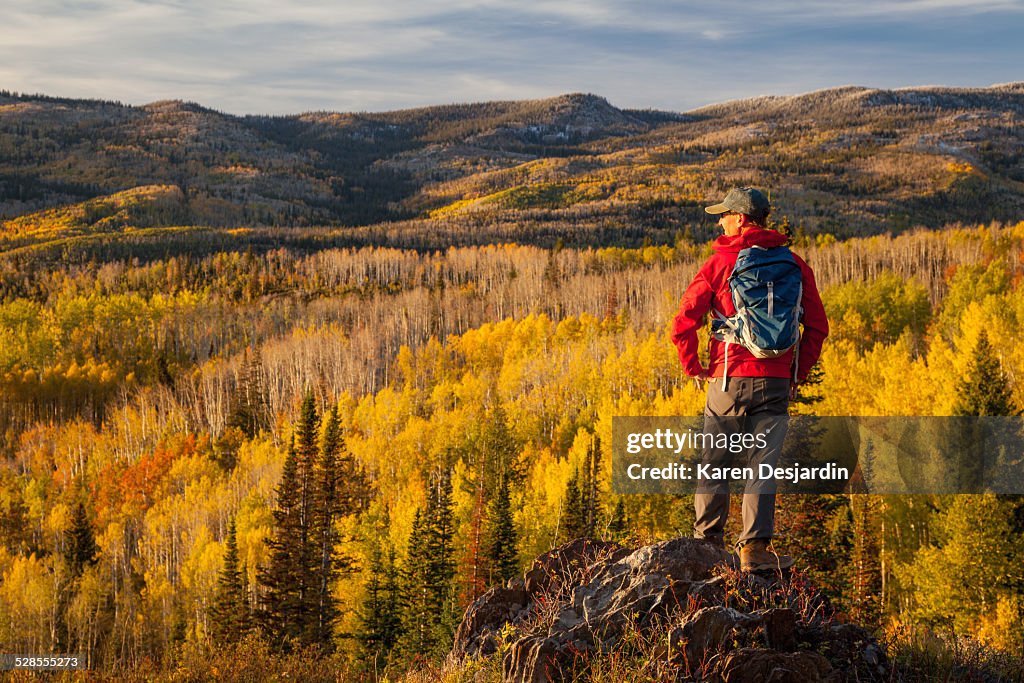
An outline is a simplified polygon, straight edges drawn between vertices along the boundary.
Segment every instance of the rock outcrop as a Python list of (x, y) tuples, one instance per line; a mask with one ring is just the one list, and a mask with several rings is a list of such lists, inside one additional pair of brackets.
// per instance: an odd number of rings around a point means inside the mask
[(587, 667), (595, 655), (615, 653), (634, 660), (643, 672), (658, 680), (771, 681), (839, 681), (884, 679), (887, 670), (884, 652), (865, 629), (835, 622), (827, 599), (801, 580), (780, 576), (743, 575), (733, 569), (727, 551), (703, 541), (681, 538), (633, 550), (611, 543), (579, 539), (539, 557), (523, 579), (510, 580), (507, 586), (493, 588), (471, 605), (458, 631), (453, 651), (459, 657), (491, 656), (504, 646), (503, 679), (520, 683), (570, 680)]

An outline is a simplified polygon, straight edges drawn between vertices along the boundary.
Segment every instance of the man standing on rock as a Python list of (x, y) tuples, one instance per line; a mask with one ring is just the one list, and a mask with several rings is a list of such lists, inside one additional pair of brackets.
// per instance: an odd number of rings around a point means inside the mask
[[(718, 223), (725, 233), (713, 243), (714, 254), (704, 263), (684, 293), (672, 336), (684, 371), (699, 383), (709, 383), (705, 411), (705, 431), (721, 430), (723, 418), (768, 418), (787, 415), (789, 403), (817, 360), (828, 331), (828, 322), (810, 267), (786, 247), (788, 237), (765, 226), (771, 203), (757, 188), (732, 188), (722, 202), (706, 208), (705, 212), (719, 217)], [(793, 559), (767, 550), (774, 534), (775, 493), (752, 493), (759, 489), (748, 481), (742, 504), (743, 529), (738, 542), (741, 571), (781, 570), (793, 566)], [(720, 484), (695, 494), (695, 537), (724, 546), (724, 533), (729, 507), (728, 484)], [(752, 449), (747, 455), (751, 468), (763, 463), (776, 465), (785, 431), (784, 420), (775, 420), (778, 426), (766, 449)], [(708, 369), (703, 367), (698, 356), (698, 333), (708, 313), (713, 314)]]

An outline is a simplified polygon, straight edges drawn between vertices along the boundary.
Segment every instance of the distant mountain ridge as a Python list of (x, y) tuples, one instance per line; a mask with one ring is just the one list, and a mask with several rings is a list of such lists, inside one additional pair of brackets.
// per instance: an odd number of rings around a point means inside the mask
[(752, 184), (770, 189), (782, 216), (810, 233), (863, 234), (958, 222), (1015, 221), (1024, 217), (1023, 82), (976, 89), (938, 87), (884, 90), (848, 86), (793, 96), (760, 97), (714, 105), (683, 113), (618, 109), (598, 95), (576, 93), (542, 100), (456, 104), (381, 113), (312, 112), (282, 117), (227, 115), (191, 102), (167, 101), (136, 105), (0, 93), (0, 219), (9, 238), (29, 223), (37, 235), (55, 234), (39, 224), (52, 212), (119, 193), (154, 186), (177, 187), (179, 199), (106, 221), (104, 230), (139, 220), (144, 228), (175, 225), (244, 226), (353, 226), (434, 222), (446, 230), (476, 230), (481, 241), (515, 233), (517, 224), (544, 223), (552, 234), (582, 225), (605, 225), (604, 237), (618, 225), (662, 238), (677, 230), (707, 228), (699, 207), (731, 184)]

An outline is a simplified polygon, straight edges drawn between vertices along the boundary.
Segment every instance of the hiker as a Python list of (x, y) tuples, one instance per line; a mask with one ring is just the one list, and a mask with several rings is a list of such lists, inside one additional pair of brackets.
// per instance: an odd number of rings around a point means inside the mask
[[(684, 293), (672, 336), (684, 371), (701, 385), (708, 384), (705, 412), (705, 431), (721, 429), (723, 418), (761, 419), (787, 415), (789, 403), (817, 360), (828, 331), (828, 321), (809, 265), (786, 248), (788, 237), (765, 226), (771, 203), (757, 188), (732, 188), (722, 202), (706, 208), (707, 213), (718, 216), (718, 224), (725, 233), (713, 242), (714, 254), (703, 264)], [(751, 493), (760, 489), (748, 482), (743, 496), (742, 511), (743, 530), (737, 541), (741, 571), (781, 570), (792, 566), (794, 559), (767, 550), (774, 533), (775, 494), (773, 481), (770, 493)], [(718, 484), (695, 493), (695, 537), (724, 547), (724, 533), (729, 507), (728, 484)], [(764, 450), (746, 453), (755, 469), (762, 461), (776, 465), (785, 433), (785, 419), (774, 419), (781, 424)], [(697, 333), (709, 313), (713, 316), (708, 369), (699, 361)], [(746, 316), (737, 316), (733, 290), (759, 286), (763, 288), (746, 299), (737, 296)], [(755, 318), (768, 324), (749, 325), (750, 318)]]

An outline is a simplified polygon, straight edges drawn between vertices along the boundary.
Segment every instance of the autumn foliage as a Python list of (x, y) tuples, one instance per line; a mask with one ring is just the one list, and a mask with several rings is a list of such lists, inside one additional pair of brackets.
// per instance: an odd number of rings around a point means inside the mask
[[(671, 245), (583, 250), (507, 245), (420, 252), (392, 249), (275, 250), (131, 262), (36, 265), (18, 282), (8, 271), (0, 313), (0, 417), (5, 461), (0, 469), (0, 650), (22, 652), (87, 651), (92, 666), (117, 671), (194, 658), (196, 650), (229, 639), (242, 651), (285, 657), (309, 645), (341, 667), (403, 667), (443, 650), (467, 600), (573, 534), (658, 539), (688, 532), (689, 501), (667, 496), (617, 496), (609, 489), (611, 418), (616, 415), (698, 415), (704, 395), (682, 377), (667, 331), (678, 297), (702, 256), (702, 247), (683, 240)], [(1014, 380), (1024, 372), (1024, 291), (1021, 287), (1022, 224), (795, 246), (814, 266), (835, 331), (821, 359), (821, 383), (809, 389), (821, 399), (799, 409), (823, 415), (948, 415), (977, 403), (964, 379), (983, 371), (1004, 406), (1024, 406), (1024, 389)], [(799, 556), (844, 613), (882, 629), (905, 622), (971, 637), (1010, 653), (1024, 641), (1019, 625), (1022, 548), (1022, 531), (1019, 501), (1006, 498), (842, 496), (780, 503), (780, 544)], [(268, 611), (268, 595), (283, 595), (320, 616), (294, 632), (285, 631), (286, 616)], [(966, 584), (988, 588), (955, 592), (949, 567)]]

